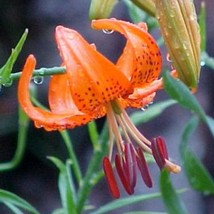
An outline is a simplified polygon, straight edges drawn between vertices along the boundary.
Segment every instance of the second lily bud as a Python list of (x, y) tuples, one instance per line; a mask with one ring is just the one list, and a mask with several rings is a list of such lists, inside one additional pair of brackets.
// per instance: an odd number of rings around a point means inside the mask
[(179, 79), (185, 83), (189, 87), (196, 90), (200, 74), (200, 37), (199, 26), (197, 22), (197, 17), (193, 1), (191, 0), (186, 1), (180, 0), (155, 0), (156, 8), (156, 15), (160, 25), (161, 31), (163, 36), (171, 59), (174, 67), (177, 70)]

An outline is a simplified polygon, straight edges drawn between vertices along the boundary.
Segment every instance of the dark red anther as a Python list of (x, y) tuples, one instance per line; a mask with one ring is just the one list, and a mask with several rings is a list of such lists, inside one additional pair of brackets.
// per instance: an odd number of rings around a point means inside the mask
[(125, 157), (125, 161), (123, 161), (123, 167), (125, 172), (126, 172), (129, 183), (130, 181), (130, 185), (134, 190), (134, 188), (136, 185), (137, 176), (136, 175), (136, 157), (134, 149), (132, 144), (128, 143), (129, 144), (125, 144), (125, 150), (124, 148)]
[(121, 157), (117, 154), (116, 153), (115, 160), (115, 164), (117, 172), (122, 184), (123, 184), (123, 186), (128, 194), (130, 195), (134, 193), (134, 189), (132, 187), (130, 183), (130, 179), (129, 181), (128, 179), (125, 168), (123, 167), (124, 165), (122, 161), (121, 162)]
[(156, 162), (160, 169), (163, 169), (164, 168), (166, 163), (166, 159), (168, 159), (168, 154), (166, 146), (165, 141), (162, 137), (156, 137), (158, 138), (154, 138), (154, 140), (151, 145), (151, 148), (153, 156)]
[(111, 194), (113, 198), (119, 198), (120, 196), (120, 194), (117, 184), (114, 174), (111, 164), (111, 163), (108, 157), (104, 157), (103, 160), (103, 168), (106, 180)]
[(138, 155), (137, 156), (137, 164), (140, 171), (141, 175), (143, 179), (143, 180), (148, 187), (151, 188), (153, 184), (152, 185), (152, 180), (149, 172), (145, 158), (143, 152), (141, 148), (137, 148), (137, 150), (136, 150)]

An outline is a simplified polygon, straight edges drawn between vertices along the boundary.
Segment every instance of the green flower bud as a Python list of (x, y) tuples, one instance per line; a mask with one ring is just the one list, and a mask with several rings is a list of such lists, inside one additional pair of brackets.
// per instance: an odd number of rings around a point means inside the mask
[(92, 19), (97, 19), (108, 18), (110, 15), (116, 4), (117, 2), (118, 4), (118, 0), (91, 0), (91, 2), (89, 12), (89, 17), (92, 21)]
[(140, 8), (145, 11), (152, 16), (155, 16), (155, 5), (154, 0), (131, 0), (134, 4)]
[(193, 1), (191, 0), (155, 0), (156, 8), (156, 15), (160, 25), (161, 31), (171, 59), (174, 67), (177, 70), (179, 79), (185, 83), (188, 87), (193, 88), (197, 88), (197, 86), (200, 74), (200, 43), (201, 39), (200, 37), (199, 26), (197, 22), (197, 17)]

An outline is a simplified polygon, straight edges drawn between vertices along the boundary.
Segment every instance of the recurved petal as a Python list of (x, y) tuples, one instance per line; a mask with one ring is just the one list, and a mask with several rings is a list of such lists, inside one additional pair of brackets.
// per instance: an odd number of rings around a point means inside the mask
[(143, 107), (147, 106), (152, 103), (156, 94), (155, 92), (145, 97), (138, 98), (132, 99), (128, 98), (124, 99), (123, 98), (119, 99), (122, 106), (125, 108), (131, 107), (132, 108), (145, 108)]
[[(34, 120), (35, 124), (38, 128), (40, 127), (44, 127), (45, 129), (49, 131), (56, 130), (60, 130), (68, 128), (73, 128), (77, 126), (85, 124), (91, 120), (94, 119), (89, 115), (87, 115), (83, 113), (79, 112), (79, 114), (75, 114), (77, 113), (76, 111), (72, 112), (65, 111), (65, 113), (54, 113), (50, 111), (41, 109), (42, 108), (35, 107), (30, 100), (29, 85), (32, 75), (33, 70), (35, 69), (36, 61), (36, 60), (33, 55), (29, 55), (27, 59), (19, 81), (18, 90), (18, 99), (21, 106), (28, 116), (33, 120)], [(66, 109), (63, 106), (64, 102), (61, 102), (62, 108), (62, 109)]]
[(142, 108), (145, 106), (146, 106), (152, 102), (153, 102), (154, 99), (157, 91), (163, 88), (163, 84), (162, 79), (158, 79), (160, 80), (156, 80), (150, 84), (144, 87), (140, 88), (135, 88), (133, 93), (129, 95), (130, 96), (124, 98), (120, 98), (120, 100), (124, 108), (128, 107), (137, 108)]
[(80, 111), (91, 114), (91, 112), (95, 111), (101, 107), (107, 102), (125, 94), (130, 93), (131, 88), (131, 84), (122, 72), (112, 63), (102, 55), (93, 47), (89, 44), (85, 40), (80, 34), (73, 30), (59, 25), (56, 29), (56, 38), (59, 50), (65, 66), (67, 74), (69, 77), (70, 86), (73, 99), (76, 105)]
[(160, 51), (155, 41), (152, 37), (147, 31), (145, 23), (141, 23), (138, 25), (123, 21), (114, 19), (102, 19), (98, 20), (92, 20), (92, 27), (96, 29), (104, 29), (118, 31), (126, 37), (127, 41), (124, 50), (117, 63), (118, 68), (129, 78), (134, 88), (135, 87), (141, 87), (146, 85), (152, 82), (157, 79), (160, 73), (161, 69), (161, 65), (162, 63), (161, 58)]
[[(86, 115), (82, 112), (80, 112), (74, 102), (72, 97), (70, 84), (69, 79), (67, 73), (64, 74), (58, 75), (56, 75), (51, 77), (49, 88), (49, 103), (51, 111), (58, 114), (65, 113), (74, 115)], [(96, 118), (103, 117), (106, 113), (106, 112), (104, 108), (100, 108), (99, 110), (91, 112), (91, 117)]]

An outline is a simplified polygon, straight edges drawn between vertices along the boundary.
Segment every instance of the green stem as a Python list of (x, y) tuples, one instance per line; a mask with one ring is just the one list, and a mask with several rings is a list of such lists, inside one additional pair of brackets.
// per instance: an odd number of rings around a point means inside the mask
[(28, 127), (29, 123), (29, 119), (26, 114), (22, 111), (20, 107), (19, 108), (19, 120), (18, 135), (17, 146), (13, 159), (10, 161), (5, 163), (1, 163), (0, 166), (0, 171), (5, 171), (10, 170), (16, 167), (21, 161), (23, 157), (26, 146), (26, 140)]
[[(33, 76), (48, 76), (52, 75), (61, 74), (65, 73), (65, 68), (63, 67), (53, 67), (51, 68), (45, 68), (35, 69), (33, 72)], [(10, 76), (10, 80), (16, 80), (21, 76), (22, 72), (17, 72), (15, 73), (11, 73)]]
[(72, 142), (69, 136), (68, 131), (65, 130), (63, 131), (58, 132), (60, 133), (63, 139), (69, 154), (69, 156), (72, 162), (71, 165), (75, 175), (78, 182), (79, 184), (82, 180), (82, 176), (79, 164), (74, 151), (72, 144)]
[(98, 142), (99, 136), (97, 129), (96, 122), (94, 121), (90, 121), (92, 122), (88, 123), (87, 127), (88, 127), (89, 136), (93, 146), (93, 149), (96, 150), (100, 146)]
[(201, 61), (208, 67), (212, 69), (214, 69), (214, 58), (209, 56), (207, 53), (208, 52), (202, 52), (201, 55)]
[[(59, 131), (59, 132), (62, 137), (68, 151), (69, 156), (72, 162), (72, 168), (74, 172), (76, 178), (79, 184), (81, 182), (82, 178), (82, 176), (79, 164), (77, 159), (72, 145), (73, 145), (70, 137), (68, 133), (69, 132), (65, 130), (63, 131)], [(35, 105), (41, 107), (39, 108), (48, 109), (40, 103), (34, 96), (31, 96), (31, 99), (32, 101)]]
[(98, 169), (102, 160), (102, 158), (106, 152), (108, 147), (107, 145), (108, 131), (105, 125), (100, 136), (100, 147), (95, 150), (89, 163), (89, 165), (85, 176), (81, 187), (80, 188), (78, 194), (77, 209), (77, 213), (81, 213), (84, 208), (85, 203), (91, 191), (95, 184), (94, 179), (92, 179), (96, 177), (96, 181), (100, 180), (98, 178), (100, 175), (100, 171), (98, 171)]

